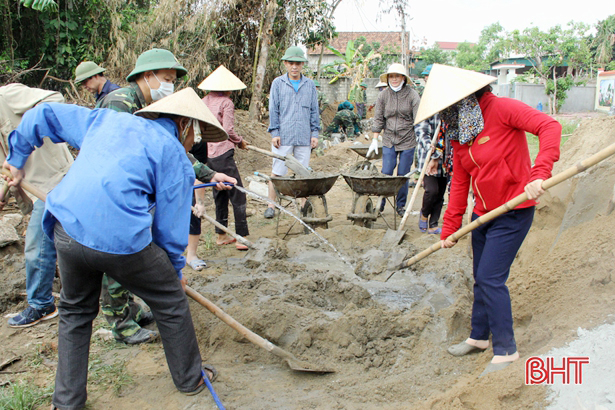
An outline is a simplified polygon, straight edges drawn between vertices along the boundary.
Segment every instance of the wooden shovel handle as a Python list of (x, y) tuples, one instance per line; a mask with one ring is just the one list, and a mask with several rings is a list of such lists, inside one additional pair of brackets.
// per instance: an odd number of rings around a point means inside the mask
[[(21, 187), (39, 199), (45, 201), (46, 199), (46, 194), (42, 191), (33, 185), (24, 180), (22, 180), (20, 184)], [(12, 173), (8, 170), (3, 168), (1, 171), (2, 175), (4, 175), (12, 179), (13, 177)]]
[[(546, 190), (586, 170), (592, 166), (615, 154), (615, 144), (613, 144), (562, 172), (542, 182), (542, 188)], [(522, 193), (499, 207), (476, 219), (471, 223), (463, 227), (448, 237), (447, 240), (456, 241), (478, 227), (507, 212), (514, 209), (517, 206), (528, 200), (527, 193)], [(421, 252), (402, 264), (399, 268), (408, 267), (421, 260), (432, 253), (441, 249), (441, 242), (439, 241), (428, 248)], [(395, 271), (384, 281), (388, 281)]]
[(287, 159), (284, 156), (259, 148), (252, 145), (247, 145), (246, 148), (259, 153), (275, 158), (283, 160)]
[(426, 158), (418, 180), (413, 190), (410, 202), (407, 206), (402, 219), (398, 228), (398, 231), (404, 230), (403, 229), (413, 206), (418, 193), (419, 188), (420, 188), (426, 173), (426, 170), (433, 154), (435, 145), (437, 141), (440, 128), (440, 121), (438, 121), (432, 141)]
[(248, 329), (213, 303), (189, 286), (186, 286), (186, 294), (198, 303), (206, 308), (221, 320), (239, 333), (251, 342), (264, 349), (275, 354), (274, 350), (276, 346), (267, 340), (261, 337)]

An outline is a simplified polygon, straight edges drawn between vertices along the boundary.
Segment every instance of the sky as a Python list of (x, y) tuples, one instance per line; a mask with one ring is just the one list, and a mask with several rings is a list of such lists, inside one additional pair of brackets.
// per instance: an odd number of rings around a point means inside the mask
[[(407, 31), (409, 26), (412, 30), (413, 38), (419, 40), (426, 39), (426, 43), (420, 46), (430, 47), (436, 41), (467, 42), (477, 42), (483, 28), (498, 21), (508, 31), (537, 26), (543, 31), (558, 24), (564, 26), (571, 20), (588, 23), (592, 26), (615, 12), (615, 1), (611, 0), (588, 1), (554, 0), (446, 0), (417, 1), (408, 0), (410, 7), (406, 11)], [(399, 31), (401, 26), (395, 15), (385, 15), (380, 18), (380, 0), (342, 0), (334, 14), (337, 31)]]

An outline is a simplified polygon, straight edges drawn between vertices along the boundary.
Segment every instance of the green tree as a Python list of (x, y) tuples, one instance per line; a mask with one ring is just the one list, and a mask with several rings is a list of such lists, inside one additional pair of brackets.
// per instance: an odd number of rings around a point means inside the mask
[(429, 48), (421, 50), (421, 56), (426, 65), (438, 63), (436, 64), (450, 64), (452, 59), (450, 54), (440, 48), (436, 42)]
[(336, 82), (342, 77), (346, 77), (351, 79), (351, 84), (349, 93), (347, 97), (348, 98), (359, 89), (360, 83), (368, 76), (369, 70), (369, 62), (381, 56), (372, 49), (365, 57), (361, 52), (363, 45), (355, 47), (354, 40), (347, 43), (345, 54), (333, 47), (327, 46), (331, 51), (341, 59), (325, 66), (324, 70), (333, 76), (333, 79), (329, 81), (330, 85)]
[(615, 55), (615, 14), (614, 14), (596, 24), (596, 36), (590, 41), (594, 49), (594, 61), (599, 65), (605, 66), (610, 63)]

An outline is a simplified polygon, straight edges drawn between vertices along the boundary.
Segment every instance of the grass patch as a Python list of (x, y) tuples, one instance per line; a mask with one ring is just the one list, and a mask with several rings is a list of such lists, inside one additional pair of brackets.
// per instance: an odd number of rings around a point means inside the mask
[(53, 392), (53, 386), (45, 388), (41, 388), (35, 385), (26, 383), (25, 380), (0, 389), (0, 409), (11, 410), (33, 410), (50, 403), (49, 399), (50, 399)]
[[(562, 126), (562, 135), (560, 147), (567, 141), (570, 135), (577, 129), (578, 125), (578, 121), (570, 121), (558, 120)], [(537, 136), (530, 133), (526, 131), (526, 135), (529, 148), (530, 156), (533, 163), (539, 151), (539, 140)]]
[(134, 383), (134, 379), (126, 370), (126, 360), (118, 360), (110, 364), (105, 364), (99, 357), (89, 359), (88, 380), (89, 383), (107, 389), (111, 388), (117, 397), (121, 397), (122, 388), (132, 385)]

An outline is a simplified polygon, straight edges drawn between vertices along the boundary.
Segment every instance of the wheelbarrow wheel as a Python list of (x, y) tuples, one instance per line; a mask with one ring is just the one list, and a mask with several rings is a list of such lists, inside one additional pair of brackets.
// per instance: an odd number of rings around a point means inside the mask
[[(313, 200), (307, 199), (303, 207), (301, 212), (303, 217), (312, 218), (324, 218), (326, 215), (326, 213), (323, 202), (318, 200)], [(307, 223), (312, 229), (321, 228), (328, 229), (328, 222), (320, 222), (318, 223)], [(304, 227), (305, 234), (311, 233), (308, 229)]]
[[(367, 196), (361, 196), (357, 201), (355, 208), (355, 212), (357, 213), (374, 214), (374, 209), (372, 200)], [(371, 229), (375, 220), (366, 218), (358, 218), (353, 220), (353, 225), (367, 228)]]

